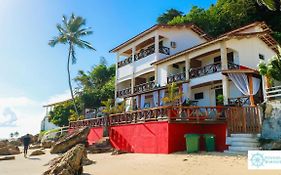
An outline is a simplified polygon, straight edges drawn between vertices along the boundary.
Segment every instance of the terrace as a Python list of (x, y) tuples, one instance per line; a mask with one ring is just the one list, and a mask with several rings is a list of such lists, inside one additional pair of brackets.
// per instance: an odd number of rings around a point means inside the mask
[(110, 127), (124, 125), (128, 125), (140, 123), (161, 122), (166, 121), (169, 123), (180, 123), (203, 124), (209, 124), (226, 123), (228, 130), (228, 134), (235, 133), (259, 133), (261, 128), (261, 120), (259, 114), (258, 107), (250, 107), (252, 106), (244, 107), (228, 107), (206, 106), (164, 106), (159, 107), (120, 113), (112, 114), (108, 116), (100, 117), (91, 119), (75, 121), (70, 122), (69, 127), (72, 128), (77, 128), (86, 126), (93, 127), (109, 126)]

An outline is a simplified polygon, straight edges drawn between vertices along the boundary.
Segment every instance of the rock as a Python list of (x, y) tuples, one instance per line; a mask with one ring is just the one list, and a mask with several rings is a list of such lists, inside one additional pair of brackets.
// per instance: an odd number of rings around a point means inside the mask
[(15, 160), (15, 156), (7, 156), (3, 157), (0, 157), (0, 161), (7, 160)]
[(9, 145), (4, 146), (6, 147), (1, 147), (0, 150), (0, 155), (9, 155), (20, 154), (20, 150), (17, 146)]
[(71, 134), (67, 136), (62, 139), (61, 139), (53, 145), (50, 151), (51, 154), (62, 153), (63, 153), (70, 149), (74, 146), (81, 143), (86, 144), (87, 142), (87, 137), (89, 133), (90, 129), (87, 127), (80, 129), (75, 131)]
[(82, 161), (82, 165), (85, 166), (89, 165), (94, 164), (97, 162), (92, 160), (91, 160), (86, 157), (83, 157)]
[(48, 140), (44, 140), (41, 144), (42, 148), (46, 148), (44, 149), (48, 148), (51, 148), (54, 143), (53, 141)]
[(40, 149), (41, 147), (41, 145), (39, 144), (35, 144), (37, 145), (32, 145), (28, 148), (31, 149)]
[(14, 146), (21, 146), (23, 144), (18, 140), (14, 140), (12, 141), (11, 141), (8, 143)]
[(69, 150), (61, 156), (57, 158), (52, 160), (52, 165), (50, 165), (50, 167), (47, 171), (42, 174), (44, 175), (81, 175), (83, 171), (82, 161), (84, 156), (85, 156), (86, 150), (85, 152), (85, 147), (83, 144), (79, 144)]
[(94, 144), (87, 147), (88, 154), (89, 153), (99, 153), (112, 152), (113, 150), (112, 146), (111, 145), (108, 137), (105, 137), (101, 139)]
[(6, 140), (2, 140), (4, 141), (0, 141), (0, 148), (5, 147), (8, 145), (8, 141)]
[(119, 150), (115, 150), (110, 154), (113, 155), (118, 155), (127, 153), (127, 152)]
[(281, 140), (277, 141), (274, 141), (272, 144), (272, 150), (281, 150)]
[(37, 150), (33, 151), (30, 155), (30, 156), (34, 156), (41, 155), (45, 154), (45, 152), (41, 150)]

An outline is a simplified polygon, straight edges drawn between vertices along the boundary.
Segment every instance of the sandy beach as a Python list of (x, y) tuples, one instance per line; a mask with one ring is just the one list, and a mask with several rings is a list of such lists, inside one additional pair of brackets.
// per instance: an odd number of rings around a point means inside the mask
[[(171, 174), (180, 175), (196, 174), (201, 175), (242, 175), (246, 174), (261, 175), (267, 174), (268, 175), (281, 175), (281, 171), (260, 171), (254, 170), (249, 171), (247, 168), (247, 157), (242, 155), (237, 156), (233, 156), (222, 153), (204, 153), (188, 155), (184, 153), (178, 153), (166, 155), (146, 154), (124, 154), (112, 156), (109, 152), (102, 154), (88, 154), (89, 159), (97, 161), (95, 164), (84, 167), (84, 175), (122, 175), (126, 174), (135, 175), (173, 175)], [(50, 155), (47, 151), (47, 154), (40, 156), (24, 159), (22, 155), (17, 155), (16, 160), (4, 161), (0, 162), (1, 175), (38, 175), (43, 173), (48, 168), (45, 164), (52, 158), (56, 157), (56, 155)]]

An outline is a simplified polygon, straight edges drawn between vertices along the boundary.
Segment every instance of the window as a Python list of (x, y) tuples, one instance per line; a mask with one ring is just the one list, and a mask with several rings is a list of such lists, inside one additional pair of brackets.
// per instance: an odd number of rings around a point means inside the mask
[(263, 54), (259, 54), (259, 59), (261, 60), (265, 60), (265, 58)]
[(194, 95), (194, 99), (197, 100), (205, 98), (204, 97), (203, 92), (199, 92), (201, 93), (195, 93)]

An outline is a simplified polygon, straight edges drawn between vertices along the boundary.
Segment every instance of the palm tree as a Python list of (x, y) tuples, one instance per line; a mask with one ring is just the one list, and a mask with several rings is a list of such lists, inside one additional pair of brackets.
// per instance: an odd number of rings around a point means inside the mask
[(68, 81), (72, 99), (73, 101), (74, 108), (77, 116), (79, 116), (74, 97), (72, 87), (70, 73), (70, 58), (73, 64), (77, 63), (76, 62), (76, 58), (75, 54), (76, 54), (75, 50), (77, 46), (84, 49), (84, 48), (88, 49), (95, 50), (90, 43), (86, 41), (81, 39), (81, 38), (89, 35), (93, 33), (92, 32), (89, 28), (83, 28), (83, 27), (86, 23), (85, 19), (79, 16), (75, 16), (73, 13), (69, 19), (65, 16), (64, 15), (62, 20), (63, 24), (57, 24), (57, 30), (59, 31), (59, 35), (50, 40), (48, 44), (52, 47), (56, 46), (58, 44), (67, 44), (69, 48), (68, 49), (67, 71), (68, 73)]
[(17, 130), (14, 134), (15, 137), (18, 137), (19, 136), (19, 132)]
[(257, 3), (261, 5), (265, 5), (268, 9), (273, 11), (280, 10), (281, 6), (281, 0), (257, 0)]
[(10, 133), (10, 137), (13, 138), (14, 137), (14, 133)]

